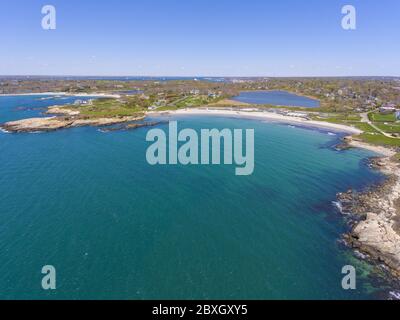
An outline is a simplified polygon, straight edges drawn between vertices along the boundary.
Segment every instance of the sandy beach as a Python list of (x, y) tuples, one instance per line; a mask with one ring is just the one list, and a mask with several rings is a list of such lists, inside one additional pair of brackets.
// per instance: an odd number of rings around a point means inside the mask
[[(238, 117), (252, 119), (256, 119), (272, 121), (291, 124), (295, 124), (314, 127), (322, 128), (337, 132), (342, 132), (352, 134), (358, 134), (362, 133), (362, 131), (354, 127), (338, 124), (319, 121), (308, 120), (303, 118), (291, 116), (287, 116), (271, 112), (249, 111), (220, 110), (217, 109), (183, 109), (179, 110), (173, 111), (168, 111), (169, 114), (184, 115), (204, 115), (221, 116)], [(155, 111), (154, 114), (158, 114)]]
[(258, 119), (281, 123), (299, 125), (309, 127), (314, 127), (324, 129), (335, 132), (348, 133), (349, 135), (346, 142), (350, 147), (365, 149), (376, 153), (384, 157), (392, 157), (397, 153), (394, 149), (382, 146), (369, 144), (355, 139), (351, 136), (363, 133), (363, 131), (354, 127), (340, 124), (318, 121), (308, 120), (303, 118), (283, 115), (271, 112), (263, 111), (265, 112), (253, 111), (240, 111), (216, 109), (179, 109), (181, 110), (160, 112), (155, 111), (146, 113), (149, 115), (171, 114), (172, 115), (203, 115), (222, 116), (237, 117), (251, 119)]

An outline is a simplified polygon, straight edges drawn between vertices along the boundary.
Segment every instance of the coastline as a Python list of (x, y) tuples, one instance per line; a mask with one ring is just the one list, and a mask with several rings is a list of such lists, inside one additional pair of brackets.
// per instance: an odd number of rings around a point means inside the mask
[(347, 137), (347, 141), (349, 146), (355, 148), (359, 148), (368, 150), (376, 153), (379, 154), (383, 157), (392, 157), (397, 153), (393, 150), (382, 146), (369, 144), (364, 142), (353, 139), (351, 137)]
[[(181, 115), (204, 115), (237, 117), (251, 119), (265, 120), (274, 122), (291, 124), (309, 127), (320, 128), (334, 132), (350, 134), (360, 134), (363, 132), (356, 128), (340, 124), (310, 120), (298, 117), (282, 115), (271, 112), (245, 111), (240, 111), (213, 109), (182, 109), (162, 112), (153, 111), (145, 113), (145, 116), (152, 115), (162, 115), (166, 114)], [(53, 114), (60, 115), (60, 117), (36, 118), (26, 119), (8, 122), (0, 125), (3, 130), (14, 132), (30, 132), (55, 130), (71, 126), (70, 122), (76, 122), (73, 117), (79, 118), (79, 112), (66, 108), (60, 108), (60, 106), (49, 106), (45, 114)], [(116, 118), (101, 118), (102, 122), (106, 124), (116, 121)], [(127, 117), (125, 118), (117, 118), (119, 123), (133, 121)], [(98, 118), (90, 123), (89, 119), (85, 119), (88, 125), (98, 125)]]
[(146, 114), (152, 115), (161, 114), (184, 115), (205, 115), (222, 116), (239, 117), (241, 118), (267, 120), (282, 123), (303, 125), (303, 126), (323, 128), (324, 129), (328, 129), (337, 132), (342, 132), (350, 134), (360, 134), (363, 132), (361, 130), (354, 127), (338, 124), (320, 121), (308, 120), (299, 117), (287, 116), (265, 111), (263, 112), (253, 111), (255, 112), (247, 111), (241, 111), (214, 109), (200, 109), (183, 109), (170, 111), (160, 112), (155, 111), (153, 112), (149, 112)]
[(357, 193), (352, 190), (336, 195), (343, 208), (342, 213), (347, 212), (352, 216), (351, 225), (351, 231), (343, 236), (347, 245), (366, 256), (370, 262), (382, 265), (396, 280), (400, 279), (400, 163), (393, 158), (397, 151), (390, 148), (371, 144), (356, 140), (352, 137), (363, 132), (359, 129), (339, 124), (315, 121), (281, 115), (270, 112), (255, 112), (220, 110), (190, 109), (192, 110), (178, 110), (164, 113), (175, 115), (214, 115), (264, 120), (290, 124), (298, 124), (308, 127), (327, 129), (337, 132), (346, 133), (351, 135), (344, 138), (344, 143), (347, 147), (358, 148), (368, 150), (377, 154), (377, 158), (370, 158), (373, 168), (381, 172), (386, 178), (382, 184), (370, 187), (368, 191)]
[(79, 118), (57, 117), (32, 118), (8, 122), (0, 126), (0, 130), (6, 133), (31, 133), (55, 131), (62, 129), (86, 126), (107, 126), (124, 123), (143, 120), (145, 116), (125, 116), (127, 117), (113, 118), (97, 118), (89, 119)]
[(57, 92), (43, 92), (39, 93), (30, 93), (10, 94), (0, 94), (0, 97), (15, 96), (34, 96), (47, 95), (62, 96), (83, 97), (95, 97), (102, 98), (100, 97), (107, 98), (120, 98), (121, 96), (117, 94), (96, 93), (91, 94), (87, 93), (77, 93)]
[(383, 269), (388, 270), (398, 281), (400, 278), (400, 170), (399, 163), (388, 155), (370, 159), (371, 166), (385, 175), (386, 179), (383, 183), (373, 186), (367, 190), (362, 192), (358, 192), (351, 190), (336, 195), (342, 207), (342, 213), (348, 216), (350, 220), (351, 231), (344, 235), (344, 239), (347, 245), (367, 256), (368, 260), (384, 267)]

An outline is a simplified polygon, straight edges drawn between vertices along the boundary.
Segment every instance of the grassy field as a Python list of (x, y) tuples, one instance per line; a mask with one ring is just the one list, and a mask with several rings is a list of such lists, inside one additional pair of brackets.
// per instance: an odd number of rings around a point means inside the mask
[(387, 137), (382, 134), (369, 125), (368, 123), (357, 122), (352, 125), (358, 128), (364, 132), (357, 137), (361, 138), (364, 141), (373, 144), (394, 147), (400, 147), (400, 139), (392, 138)]
[(149, 107), (155, 105), (160, 106), (156, 109), (159, 111), (174, 110), (184, 108), (203, 106), (216, 102), (222, 98), (212, 98), (205, 95), (187, 95), (189, 96), (181, 95), (173, 95), (167, 96), (163, 103), (161, 103), (156, 95), (144, 96), (146, 95), (133, 95), (135, 96), (124, 97), (120, 99), (109, 98), (105, 98), (93, 100), (92, 104), (75, 106), (75, 105), (68, 106), (65, 108), (78, 110), (82, 116), (93, 117), (110, 117), (133, 116), (147, 111)]
[(134, 116), (138, 115), (144, 111), (144, 107), (132, 100), (122, 102), (118, 100), (114, 99), (98, 99), (93, 101), (92, 105), (88, 105), (72, 106), (79, 111), (81, 115), (93, 118), (112, 117)]
[(371, 133), (364, 133), (358, 136), (366, 142), (373, 144), (380, 145), (395, 147), (400, 147), (400, 139), (390, 138), (378, 133), (375, 134)]
[(346, 124), (351, 125), (367, 133), (372, 134), (380, 134), (377, 130), (367, 123), (359, 122), (349, 122)]
[[(394, 147), (400, 147), (400, 139), (386, 137), (370, 125), (368, 123), (357, 121), (351, 120), (354, 119), (360, 120), (360, 117), (357, 115), (353, 115), (353, 114), (346, 116), (342, 114), (338, 114), (334, 116), (327, 118), (315, 118), (315, 120), (324, 121), (352, 126), (358, 128), (364, 132), (357, 137), (361, 138), (364, 141), (368, 143), (379, 145)], [(382, 123), (376, 125), (387, 133), (394, 133), (386, 130), (387, 129), (393, 127), (392, 130), (394, 131), (400, 129), (400, 125), (398, 126), (394, 124), (392, 125), (385, 125)]]
[(393, 124), (395, 123), (388, 125), (390, 124), (375, 123), (376, 126), (380, 129), (386, 132), (387, 133), (400, 133), (400, 123), (398, 124)]
[(206, 96), (189, 96), (181, 100), (175, 104), (174, 105), (177, 109), (182, 108), (193, 107), (206, 105), (214, 101)]
[(369, 120), (373, 122), (395, 122), (396, 120), (395, 114), (382, 114), (374, 112), (373, 113), (369, 113)]
[(347, 113), (338, 113), (336, 114), (329, 114), (328, 113), (326, 117), (315, 117), (315, 120), (324, 121), (334, 123), (339, 123), (344, 124), (357, 122), (361, 121), (361, 118), (359, 114)]
[(347, 124), (355, 127), (365, 132), (358, 136), (360, 138), (364, 141), (373, 144), (387, 146), (396, 147), (400, 147), (400, 139), (386, 137), (375, 129), (372, 126), (367, 123), (359, 122), (348, 122)]

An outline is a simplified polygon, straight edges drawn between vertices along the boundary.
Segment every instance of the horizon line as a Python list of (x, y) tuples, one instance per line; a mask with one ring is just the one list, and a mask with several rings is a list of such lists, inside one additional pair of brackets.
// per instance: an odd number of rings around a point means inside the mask
[(319, 75), (291, 76), (269, 76), (265, 75), (263, 76), (259, 75), (243, 76), (222, 76), (211, 75), (213, 76), (205, 75), (184, 75), (186, 76), (180, 75), (65, 75), (43, 74), (0, 74), (0, 77), (59, 77), (94, 78), (158, 78), (400, 78), (400, 75), (322, 75), (324, 76)]

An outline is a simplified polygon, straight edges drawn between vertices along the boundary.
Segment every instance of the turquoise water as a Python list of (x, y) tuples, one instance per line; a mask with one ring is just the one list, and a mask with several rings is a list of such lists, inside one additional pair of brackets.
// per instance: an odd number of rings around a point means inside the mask
[[(255, 128), (255, 173), (251, 176), (234, 176), (234, 166), (149, 166), (145, 160), (147, 127), (132, 131), (101, 133), (95, 128), (85, 127), (40, 134), (0, 134), (0, 299), (193, 299), (353, 299), (374, 297), (375, 291), (369, 279), (359, 279), (357, 291), (341, 290), (341, 267), (352, 262), (351, 251), (341, 248), (338, 239), (346, 227), (331, 203), (337, 192), (353, 187), (361, 188), (382, 178), (364, 165), (364, 159), (372, 154), (359, 150), (338, 152), (329, 147), (336, 139), (327, 133), (252, 120), (200, 117), (178, 117), (179, 128)], [(54, 265), (57, 271), (57, 291), (47, 292), (41, 289), (41, 268), (45, 265)], [(1, 98), (1, 120), (17, 117), (11, 98)], [(167, 124), (158, 126), (167, 130)]]
[(299, 107), (316, 108), (320, 106), (319, 101), (307, 97), (301, 96), (284, 91), (247, 91), (245, 92), (241, 92), (239, 96), (232, 98), (234, 100), (246, 103), (255, 104), (268, 104), (278, 106), (288, 106)]

